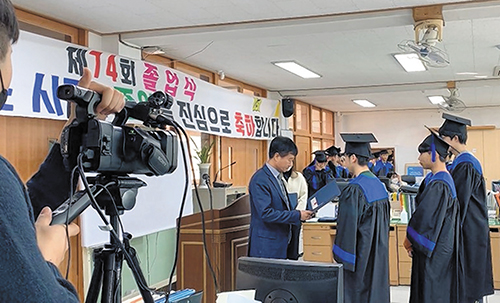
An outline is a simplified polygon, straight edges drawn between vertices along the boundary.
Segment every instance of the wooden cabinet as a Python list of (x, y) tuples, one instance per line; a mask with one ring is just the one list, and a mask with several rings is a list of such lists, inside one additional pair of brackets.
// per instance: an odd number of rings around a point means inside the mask
[(295, 167), (298, 171), (302, 172), (303, 169), (310, 163), (312, 158), (311, 153), (311, 139), (310, 137), (302, 136), (295, 136), (295, 142), (297, 146), (299, 152), (296, 158), (295, 163)]
[(469, 127), (468, 132), (467, 146), (469, 151), (473, 153), (475, 157), (479, 160), (482, 165), (484, 175), (487, 189), (491, 189), (491, 183), (495, 180), (500, 180), (500, 170), (498, 169), (500, 166), (500, 129), (493, 128)]
[[(303, 223), (303, 235), (304, 255), (303, 259), (306, 261), (323, 262), (334, 262), (332, 250), (336, 234), (336, 223)], [(390, 285), (398, 285), (398, 263), (397, 246), (398, 240), (396, 234), (396, 225), (390, 225), (389, 242), (389, 273)]]
[[(336, 223), (303, 223), (303, 229), (304, 261), (327, 262), (334, 262), (332, 250), (336, 233)], [(406, 234), (407, 225), (391, 225), (389, 235), (389, 275), (390, 285), (410, 285), (411, 281), (411, 276), (412, 260), (408, 255), (403, 245)], [(500, 225), (491, 225), (490, 231), (494, 286), (495, 289), (500, 289)]]
[[(399, 285), (410, 285), (411, 281), (411, 277), (412, 259), (408, 255), (405, 248), (403, 246), (403, 242), (406, 236), (406, 225), (397, 225), (398, 256), (399, 262), (398, 266), (399, 270)], [(500, 226), (494, 225), (490, 227), (491, 251), (492, 257), (493, 277), (495, 289), (500, 289)]]
[(311, 132), (312, 134), (321, 135), (322, 133), (321, 109), (316, 107), (311, 106)]
[(490, 234), (491, 248), (492, 262), (493, 272), (494, 288), (496, 289), (500, 289), (500, 226), (490, 226)]
[(333, 136), (334, 132), (333, 133), (334, 129), (333, 123), (334, 121), (333, 112), (327, 111), (328, 110), (323, 110), (321, 111), (322, 117), (322, 134), (325, 135), (329, 135)]
[(397, 233), (395, 225), (391, 225), (389, 233), (389, 273), (390, 285), (399, 285), (399, 277), (398, 256), (398, 240)]
[(303, 237), (304, 255), (303, 259), (306, 261), (325, 262), (334, 263), (332, 249), (336, 233), (336, 223), (305, 223), (303, 226)]
[(398, 257), (399, 281), (399, 285), (410, 285), (411, 279), (411, 271), (412, 259), (408, 255), (406, 250), (403, 245), (404, 241), (406, 237), (406, 225), (398, 225), (397, 228), (398, 253)]
[(310, 108), (309, 104), (299, 102), (295, 102), (295, 132), (298, 134), (310, 134)]
[(318, 150), (322, 150), (322, 142), (320, 138), (312, 138), (311, 144), (311, 148), (312, 152), (314, 152)]

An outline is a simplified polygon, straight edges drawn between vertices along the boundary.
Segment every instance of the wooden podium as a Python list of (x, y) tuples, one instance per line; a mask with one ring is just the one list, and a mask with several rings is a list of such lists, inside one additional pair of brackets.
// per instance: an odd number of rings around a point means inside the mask
[[(249, 195), (244, 195), (225, 208), (204, 211), (205, 221), (207, 250), (215, 272), (220, 292), (235, 290), (236, 282), (237, 261), (239, 257), (247, 255), (249, 229), (250, 223), (250, 212)], [(203, 303), (212, 303), (216, 301), (215, 286), (204, 251), (202, 233), (201, 212), (181, 218), (179, 257), (177, 264), (177, 289), (191, 288), (204, 291)]]

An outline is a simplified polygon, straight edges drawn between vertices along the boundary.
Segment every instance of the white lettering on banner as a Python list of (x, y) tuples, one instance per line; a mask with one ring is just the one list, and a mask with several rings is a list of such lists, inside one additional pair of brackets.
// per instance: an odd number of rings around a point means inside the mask
[(66, 120), (66, 101), (59, 100), (56, 95), (57, 87), (62, 84), (76, 84), (86, 66), (90, 68), (96, 81), (109, 85), (122, 92), (128, 101), (145, 102), (150, 94), (157, 90), (162, 90), (173, 96), (175, 100), (171, 114), (175, 120), (188, 129), (224, 136), (259, 139), (271, 139), (279, 134), (279, 101), (254, 97), (230, 91), (190, 76), (174, 69), (95, 50), (88, 49), (75, 45), (25, 32), (21, 32), (20, 40), (13, 48), (13, 61), (16, 68), (9, 94), (8, 103), (1, 109), (0, 114), (7, 115)]

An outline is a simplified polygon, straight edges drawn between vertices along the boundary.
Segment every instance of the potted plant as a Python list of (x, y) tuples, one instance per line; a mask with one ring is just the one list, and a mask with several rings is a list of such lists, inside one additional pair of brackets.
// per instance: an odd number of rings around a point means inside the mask
[(195, 158), (199, 160), (201, 162), (197, 165), (199, 166), (200, 180), (200, 187), (206, 187), (205, 181), (201, 178), (205, 175), (209, 175), (209, 169), (211, 164), (210, 161), (211, 156), (212, 152), (212, 149), (215, 143), (215, 141), (210, 142), (208, 141), (202, 142), (201, 148), (199, 148), (194, 140), (191, 139), (195, 147), (195, 154), (196, 152)]

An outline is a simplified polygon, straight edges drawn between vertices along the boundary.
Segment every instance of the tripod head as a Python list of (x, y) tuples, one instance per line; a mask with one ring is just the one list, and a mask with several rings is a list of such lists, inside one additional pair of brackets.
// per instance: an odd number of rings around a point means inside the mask
[[(110, 216), (115, 215), (121, 215), (126, 210), (131, 210), (135, 205), (138, 188), (148, 185), (144, 182), (137, 178), (126, 175), (118, 175), (101, 173), (96, 176), (87, 178), (92, 187), (90, 187), (90, 193), (95, 199), (99, 208), (104, 210), (106, 214)], [(92, 199), (86, 189), (78, 192), (63, 203), (57, 209), (53, 211), (53, 218), (50, 225), (70, 223), (84, 211), (88, 206), (92, 204)], [(106, 194), (102, 193), (106, 190)]]
[[(145, 182), (137, 178), (126, 175), (121, 176), (104, 174), (100, 173), (95, 177), (88, 178), (90, 183), (97, 187), (104, 186), (108, 188), (110, 194), (106, 195), (99, 195), (96, 200), (101, 208), (104, 209), (107, 215), (122, 215), (126, 210), (130, 210), (135, 206), (137, 193), (139, 188), (147, 185)], [(119, 212), (115, 214), (116, 210)]]

